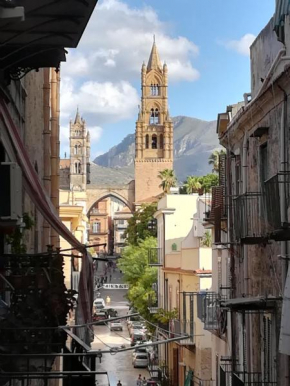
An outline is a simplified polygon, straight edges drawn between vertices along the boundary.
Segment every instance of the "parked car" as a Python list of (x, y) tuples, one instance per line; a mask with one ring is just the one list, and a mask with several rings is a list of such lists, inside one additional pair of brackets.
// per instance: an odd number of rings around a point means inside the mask
[(92, 317), (92, 320), (95, 321), (102, 322), (98, 324), (106, 324), (105, 320), (109, 319), (108, 318), (107, 314), (104, 312), (95, 312)]
[(148, 367), (148, 354), (141, 353), (137, 353), (135, 357), (133, 359), (132, 363), (134, 367)]
[(117, 321), (110, 322), (110, 331), (123, 331), (123, 327), (120, 321), (116, 320)]
[(138, 342), (141, 343), (142, 343), (146, 342), (146, 338), (145, 334), (141, 331), (139, 330), (135, 330), (133, 334), (131, 336), (131, 346), (135, 346)]
[(102, 309), (105, 308), (105, 302), (103, 298), (96, 298), (93, 303), (96, 310), (98, 309)]
[(129, 335), (131, 336), (134, 332), (136, 330), (142, 330), (145, 334), (146, 330), (145, 332), (145, 327), (142, 323), (138, 322), (132, 322), (132, 323), (129, 328)]
[(135, 347), (137, 348), (132, 352), (132, 359), (134, 359), (136, 355), (140, 353), (143, 354), (148, 354), (147, 348), (144, 347), (138, 348), (138, 344), (137, 343)]

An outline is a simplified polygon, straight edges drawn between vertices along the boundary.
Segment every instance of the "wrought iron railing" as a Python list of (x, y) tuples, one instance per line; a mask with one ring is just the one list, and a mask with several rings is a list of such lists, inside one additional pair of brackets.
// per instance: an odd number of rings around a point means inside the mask
[(196, 342), (195, 335), (195, 328), (196, 330), (195, 324), (193, 320), (183, 320), (175, 319), (170, 322), (169, 327), (170, 325), (170, 335), (172, 335), (172, 337), (176, 337), (184, 335), (189, 335), (188, 339), (184, 339), (179, 342), (180, 345), (194, 345)]
[(247, 240), (254, 243), (258, 242), (266, 237), (267, 233), (267, 226), (265, 212), (263, 206), (263, 197), (261, 193), (257, 192), (250, 192), (233, 198), (234, 219), (234, 226), (235, 236), (237, 240), (243, 240), (246, 242)]
[(205, 292), (197, 295), (197, 316), (204, 324), (204, 330), (214, 331), (215, 330), (222, 334), (225, 332), (227, 323), (227, 315), (226, 311), (220, 307), (220, 302), (226, 298), (218, 293), (212, 292)]

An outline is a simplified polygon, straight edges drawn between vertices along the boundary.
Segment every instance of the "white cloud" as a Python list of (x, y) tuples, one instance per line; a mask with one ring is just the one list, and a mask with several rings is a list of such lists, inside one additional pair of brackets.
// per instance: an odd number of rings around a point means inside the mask
[(255, 40), (256, 36), (252, 34), (248, 33), (243, 36), (238, 40), (231, 40), (225, 43), (224, 45), (228, 48), (233, 50), (240, 54), (247, 56), (251, 55), (250, 54), (250, 47), (254, 40)]
[(169, 81), (195, 81), (199, 76), (199, 72), (192, 66), (191, 58), (199, 53), (198, 47), (191, 41), (184, 37), (171, 37), (167, 32), (168, 26), (159, 20), (157, 13), (150, 7), (131, 8), (120, 0), (104, 0), (99, 2), (85, 31), (77, 50), (70, 50), (67, 63), (63, 65), (63, 74), (71, 76), (80, 76), (99, 81), (134, 80), (139, 76), (142, 62), (148, 60), (153, 39), (155, 33), (158, 50), (162, 61), (166, 61), (169, 72)]

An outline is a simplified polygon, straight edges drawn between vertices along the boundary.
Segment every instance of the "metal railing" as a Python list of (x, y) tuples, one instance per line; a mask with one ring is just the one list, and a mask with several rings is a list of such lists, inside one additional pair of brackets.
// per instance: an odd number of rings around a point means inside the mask
[(97, 229), (95, 229), (91, 228), (89, 232), (89, 234), (106, 234), (108, 233), (108, 229), (103, 228)]
[(170, 332), (173, 338), (175, 335), (185, 335), (185, 334), (189, 335), (189, 339), (182, 340), (178, 343), (181, 345), (194, 345), (196, 342), (194, 334), (195, 332), (195, 324), (193, 320), (181, 320), (175, 319), (170, 322), (169, 327), (170, 325)]
[(163, 264), (162, 248), (150, 248), (148, 251), (148, 262), (149, 266), (162, 266)]
[(222, 334), (225, 332), (227, 320), (227, 315), (226, 310), (222, 309), (220, 305), (221, 300), (225, 300), (226, 297), (214, 292), (204, 292), (206, 293), (201, 293), (197, 295), (197, 316), (204, 324), (204, 329), (209, 331), (218, 330)]
[(269, 380), (260, 372), (251, 372), (243, 371), (243, 366), (236, 363), (234, 366), (234, 372), (232, 366), (230, 357), (228, 360), (220, 365), (220, 384), (224, 386), (277, 386), (277, 381), (273, 379), (274, 380)]
[(244, 240), (246, 243), (246, 240), (250, 241), (254, 243), (259, 242), (260, 239), (265, 239), (267, 232), (267, 228), (265, 212), (263, 206), (263, 195), (259, 192), (253, 192), (251, 193), (247, 193), (233, 198), (234, 220), (234, 226), (235, 236), (237, 240)]
[(90, 216), (102, 215), (106, 215), (109, 213), (105, 210), (94, 209), (96, 208), (92, 209), (90, 212)]

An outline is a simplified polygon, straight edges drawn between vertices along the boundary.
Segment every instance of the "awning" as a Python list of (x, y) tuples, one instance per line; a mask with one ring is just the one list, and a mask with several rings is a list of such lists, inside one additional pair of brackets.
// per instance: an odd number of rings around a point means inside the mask
[(223, 301), (220, 302), (221, 307), (229, 308), (233, 310), (233, 311), (262, 310), (267, 310), (272, 309), (277, 305), (277, 301), (281, 301), (281, 298), (271, 297), (244, 297), (240, 298), (235, 298)]
[(78, 241), (61, 221), (54, 206), (52, 204), (50, 199), (41, 184), (38, 176), (30, 160), (19, 134), (19, 132), (12, 119), (4, 101), (0, 97), (0, 116), (8, 130), (12, 143), (16, 151), (17, 159), (22, 171), (27, 192), (34, 203), (45, 219), (58, 234), (68, 241), (68, 243), (80, 251), (84, 252), (85, 250), (84, 245)]
[(25, 19), (0, 19), (0, 68), (5, 69), (11, 69), (19, 67), (26, 68), (57, 67), (60, 61), (65, 60), (65, 47), (71, 48), (75, 48), (78, 44), (94, 9), (98, 0), (63, 0), (59, 1), (51, 0), (16, 0), (15, 5), (24, 7)]

